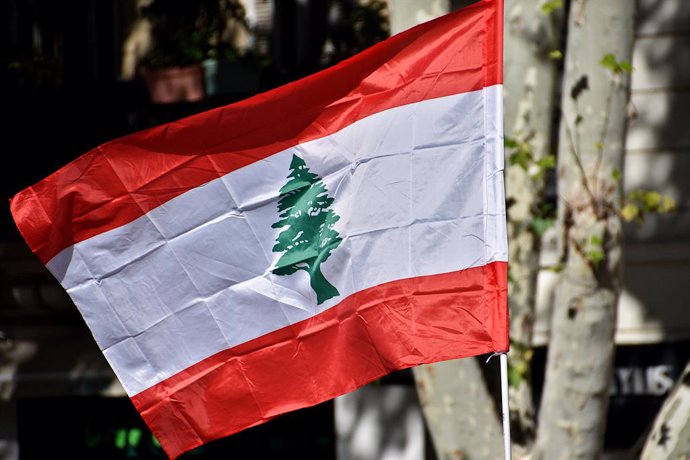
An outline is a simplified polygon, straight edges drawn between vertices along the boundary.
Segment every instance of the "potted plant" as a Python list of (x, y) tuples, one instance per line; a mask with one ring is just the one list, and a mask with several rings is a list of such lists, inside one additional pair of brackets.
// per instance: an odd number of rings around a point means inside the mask
[(231, 94), (249, 94), (258, 92), (260, 85), (260, 77), (261, 69), (267, 65), (268, 60), (266, 56), (256, 53), (252, 38), (253, 32), (247, 17), (245, 8), (241, 0), (217, 0), (215, 4), (217, 8), (211, 22), (214, 31), (207, 57), (204, 61), (205, 81), (205, 88), (207, 96), (219, 96)]
[(204, 98), (204, 73), (202, 63), (209, 49), (212, 32), (210, 17), (212, 13), (210, 0), (195, 1), (191, 0), (155, 0), (142, 10), (143, 16), (151, 23), (152, 47), (142, 60), (142, 75), (153, 103), (170, 103), (184, 101), (198, 101)]

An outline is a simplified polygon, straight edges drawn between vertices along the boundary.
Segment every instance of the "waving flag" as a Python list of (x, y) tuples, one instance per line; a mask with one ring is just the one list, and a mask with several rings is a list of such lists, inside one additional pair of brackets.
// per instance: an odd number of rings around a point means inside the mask
[(94, 149), (12, 199), (11, 209), (21, 234), (71, 296), (129, 396), (170, 457), (290, 411), (341, 395), (392, 371), (424, 363), (507, 350), (506, 255), (502, 137), (502, 6), (499, 0), (485, 0), (400, 34), (330, 69), (247, 100), (115, 140)]

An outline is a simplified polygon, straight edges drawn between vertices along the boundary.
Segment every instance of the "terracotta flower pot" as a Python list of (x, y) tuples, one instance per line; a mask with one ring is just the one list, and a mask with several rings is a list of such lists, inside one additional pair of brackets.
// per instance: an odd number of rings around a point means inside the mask
[(142, 69), (142, 76), (148, 89), (151, 101), (155, 103), (163, 103), (188, 102), (201, 101), (204, 97), (204, 74), (203, 67), (199, 64), (182, 67), (176, 67), (157, 69)]

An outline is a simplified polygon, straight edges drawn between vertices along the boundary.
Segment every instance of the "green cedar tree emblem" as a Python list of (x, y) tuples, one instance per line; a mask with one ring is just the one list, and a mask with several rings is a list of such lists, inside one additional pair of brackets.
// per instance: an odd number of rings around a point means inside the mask
[(287, 183), (280, 189), (280, 198), (278, 203), (279, 221), (273, 224), (272, 228), (288, 227), (279, 233), (272, 252), (283, 252), (273, 271), (273, 274), (287, 276), (304, 269), (310, 276), (310, 284), (317, 296), (317, 305), (339, 294), (338, 290), (324, 277), (320, 267), (330, 256), (332, 252), (342, 241), (337, 231), (332, 228), (339, 218), (330, 207), (334, 199), (328, 196), (328, 191), (319, 176), (310, 172), (303, 159), (293, 154)]

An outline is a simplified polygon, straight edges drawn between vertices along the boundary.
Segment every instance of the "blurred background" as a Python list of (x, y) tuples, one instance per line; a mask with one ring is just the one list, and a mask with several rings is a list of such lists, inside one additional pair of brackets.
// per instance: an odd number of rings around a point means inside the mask
[[(473, 2), (438, 0), (1, 0), (0, 5), (0, 79), (4, 117), (0, 130), (4, 162), (0, 190), (6, 202), (18, 191), (38, 181), (85, 152), (113, 138), (233, 102), (323, 69), (411, 26)], [(624, 283), (616, 331), (617, 350), (606, 436), (607, 453), (626, 452), (641, 440), (690, 356), (690, 306), (685, 288), (690, 276), (690, 3), (683, 0), (637, 0), (631, 98), (624, 176), (626, 189), (654, 189), (673, 197), (678, 205), (675, 214), (647, 216), (643, 224), (626, 226)], [(31, 253), (13, 224), (7, 205), (0, 221), (0, 460), (43, 458), (47, 452), (66, 458), (164, 458), (163, 454), (122, 390), (73, 304), (53, 277)], [(436, 459), (410, 372), (400, 372), (338, 400), (283, 416), (274, 421), (194, 450), (181, 458), (251, 458)], [(548, 342), (548, 316), (557, 274), (545, 268), (539, 274), (532, 367), (535, 398), (541, 390)], [(555, 230), (543, 233), (542, 266), (547, 267), (558, 257)], [(545, 189), (545, 200), (556, 203), (553, 173)], [(556, 61), (555, 72), (563, 71)]]

